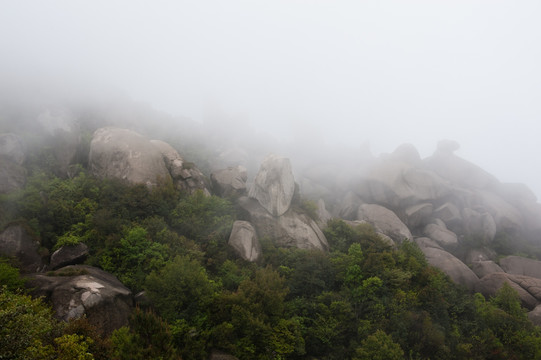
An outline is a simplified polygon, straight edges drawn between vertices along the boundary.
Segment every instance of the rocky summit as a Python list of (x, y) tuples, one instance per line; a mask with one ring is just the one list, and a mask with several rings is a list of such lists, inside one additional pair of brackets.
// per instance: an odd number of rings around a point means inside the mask
[[(63, 133), (69, 141), (59, 142), (40, 158), (17, 134), (0, 134), (0, 177), (1, 209), (0, 255), (26, 275), (28, 292), (47, 300), (59, 320), (85, 319), (107, 337), (126, 325), (134, 326), (133, 313), (143, 316), (140, 309), (159, 308), (164, 319), (178, 326), (174, 331), (184, 331), (183, 342), (199, 335), (194, 318), (221, 322), (211, 330), (226, 337), (244, 336), (226, 316), (252, 310), (251, 302), (242, 297), (272, 295), (268, 305), (292, 297), (318, 299), (317, 316), (309, 322), (316, 329), (319, 321), (334, 322), (324, 317), (337, 311), (343, 320), (352, 317), (351, 312), (381, 316), (372, 304), (385, 286), (405, 286), (427, 276), (444, 276), (449, 285), (452, 280), (464, 294), (479, 292), (488, 299), (499, 297), (508, 284), (534, 324), (541, 325), (541, 252), (535, 252), (541, 242), (541, 206), (532, 192), (524, 185), (503, 183), (479, 167), (454, 154), (459, 145), (451, 141), (440, 141), (433, 155), (423, 159), (412, 144), (401, 145), (392, 153), (375, 157), (366, 153), (344, 165), (323, 156), (311, 162), (270, 153), (255, 166), (249, 149), (233, 148), (245, 155), (239, 163), (222, 156), (228, 149), (220, 148), (200, 154), (201, 168), (187, 159), (176, 141), (157, 140), (127, 128), (104, 126), (84, 134), (72, 129), (53, 132), (53, 137)], [(301, 332), (298, 320), (282, 320), (267, 330), (277, 342), (287, 333), (287, 341)], [(285, 314), (283, 304), (252, 307), (270, 312), (253, 324)], [(225, 292), (216, 308), (202, 315), (211, 304), (221, 286)], [(392, 300), (404, 305), (412, 294), (403, 289)], [(50, 160), (49, 176), (38, 172), (42, 159)], [(207, 349), (214, 358), (229, 357), (219, 349)], [(316, 351), (322, 340), (308, 337)], [(413, 274), (424, 266), (429, 269), (413, 280)], [(346, 293), (351, 304), (340, 306)], [(416, 252), (421, 257), (402, 262)], [(287, 290), (277, 289), (287, 283)], [(299, 341), (299, 355), (304, 351)]]

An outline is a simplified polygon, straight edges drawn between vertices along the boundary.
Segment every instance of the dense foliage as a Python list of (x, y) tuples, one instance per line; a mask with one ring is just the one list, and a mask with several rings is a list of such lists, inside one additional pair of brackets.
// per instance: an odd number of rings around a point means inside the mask
[(0, 262), (0, 358), (32, 359), (206, 359), (213, 349), (245, 359), (541, 359), (541, 332), (529, 322), (516, 294), (510, 287), (505, 287), (492, 299), (470, 294), (458, 287), (439, 271), (428, 265), (417, 245), (406, 241), (394, 249), (382, 241), (370, 226), (362, 225), (354, 228), (339, 220), (330, 221), (325, 231), (331, 248), (329, 252), (274, 247), (272, 239), (261, 239), (264, 256), (256, 265), (240, 260), (227, 245), (227, 238), (236, 215), (234, 206), (227, 200), (201, 193), (185, 194), (167, 181), (152, 189), (113, 180), (97, 180), (81, 169), (72, 179), (60, 179), (48, 171), (33, 170), (25, 189), (0, 198), (0, 227), (16, 221), (24, 222), (40, 239), (45, 254), (61, 246), (84, 242), (91, 248), (88, 263), (113, 273), (134, 292), (145, 290), (151, 306), (134, 310), (129, 326), (116, 330), (108, 340), (103, 338), (83, 320), (66, 324), (55, 321), (49, 307), (39, 299), (32, 299), (21, 291), (22, 283), (16, 268), (5, 259)]

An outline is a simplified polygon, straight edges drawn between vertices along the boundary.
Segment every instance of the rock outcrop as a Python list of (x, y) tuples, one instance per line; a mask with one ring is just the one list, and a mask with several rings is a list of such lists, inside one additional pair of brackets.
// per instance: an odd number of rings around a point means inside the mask
[(479, 279), (475, 273), (461, 261), (450, 253), (438, 247), (429, 246), (430, 242), (417, 241), (417, 243), (420, 247), (426, 257), (427, 261), (433, 266), (438, 268), (446, 274), (456, 283), (464, 286), (470, 290), (474, 290), (479, 282)]
[(486, 260), (482, 261), (477, 261), (473, 262), (471, 268), (474, 273), (480, 278), (482, 278), (487, 275), (500, 272), (504, 272), (504, 270), (497, 264), (494, 261), (490, 260)]
[(80, 243), (75, 245), (64, 246), (55, 251), (51, 256), (50, 263), (50, 268), (54, 270), (65, 266), (81, 264), (85, 261), (89, 254), (88, 246), (83, 243)]
[(463, 208), (463, 224), (465, 232), (466, 233), (480, 240), (484, 244), (489, 244), (494, 238), (496, 234), (497, 230), (496, 222), (490, 213), (486, 212), (486, 211), (482, 213), (469, 208)]
[(522, 305), (532, 311), (537, 305), (541, 304), (541, 279), (520, 275), (516, 275), (499, 272), (489, 274), (480, 279), (474, 291), (481, 292), (484, 296), (489, 297), (494, 296), (503, 285), (505, 283), (510, 284), (512, 288), (516, 290), (519, 296)]
[(350, 191), (343, 198), (338, 205), (337, 211), (335, 211), (336, 217), (346, 220), (355, 220), (357, 217), (359, 206), (363, 203), (360, 197), (354, 193)]
[[(230, 242), (242, 258), (253, 262), (262, 253), (256, 238), (270, 238), (278, 247), (294, 247), (304, 249), (311, 249), (328, 250), (327, 240), (316, 222), (306, 214), (292, 206), (296, 186), (293, 176), (289, 159), (271, 155), (264, 160), (249, 192), (249, 196), (241, 196), (244, 189), (246, 178), (246, 173), (244, 167), (231, 167), (227, 169), (214, 172), (211, 177), (217, 193), (235, 198), (240, 207), (244, 212), (243, 218), (248, 221), (240, 221), (236, 222), (231, 233)], [(331, 217), (326, 211), (323, 203), (318, 208), (324, 218)]]
[[(416, 149), (408, 144), (398, 147), (393, 153), (381, 156), (366, 163), (355, 179), (336, 192), (329, 192), (328, 186), (325, 195), (325, 202), (332, 211), (333, 216), (348, 221), (366, 221), (375, 227), (377, 232), (397, 242), (415, 237), (431, 264), (445, 272), (454, 280), (472, 290), (479, 279), (499, 273), (528, 275), (531, 279), (538, 275), (528, 262), (510, 267), (512, 259), (503, 259), (499, 266), (494, 260), (499, 256), (494, 250), (494, 241), (498, 238), (498, 247), (507, 238), (518, 237), (538, 242), (541, 231), (541, 205), (529, 189), (518, 184), (503, 184), (481, 168), (453, 154), (460, 146), (454, 141), (441, 141), (432, 156), (422, 160)], [(311, 176), (309, 185), (314, 190), (329, 181), (317, 182), (317, 177)], [(319, 173), (324, 173), (325, 169), (318, 167)], [(499, 285), (494, 281), (484, 285)], [(332, 193), (338, 201), (333, 201)]]
[(425, 202), (429, 202), (443, 197), (449, 194), (450, 189), (446, 181), (435, 173), (409, 163), (402, 161), (402, 156), (396, 159), (392, 158), (381, 159), (372, 166), (365, 175), (354, 188), (354, 191), (366, 202), (379, 204), (392, 209), (396, 209)]
[(451, 229), (451, 231), (457, 231), (455, 229), (461, 229), (463, 226), (463, 219), (461, 213), (459, 209), (456, 205), (451, 202), (446, 202), (434, 210), (433, 214), (434, 218), (438, 218), (444, 222), (447, 228)]
[(501, 267), (505, 272), (509, 274), (522, 275), (536, 278), (541, 279), (541, 261), (526, 258), (518, 256), (508, 256), (500, 259), (499, 263)]
[(95, 131), (90, 145), (89, 162), (89, 166), (91, 173), (100, 178), (118, 178), (135, 184), (140, 183), (150, 186), (156, 185), (160, 178), (165, 179), (171, 177), (164, 163), (162, 153), (148, 140), (139, 134), (131, 130), (115, 128), (101, 128)]
[(44, 264), (39, 253), (39, 249), (40, 245), (38, 240), (29, 233), (23, 225), (15, 224), (7, 227), (0, 235), (0, 255), (15, 258), (20, 266), (21, 272), (37, 272), (43, 270)]
[(275, 155), (269, 155), (263, 162), (254, 180), (254, 182), (249, 192), (249, 196), (255, 199), (272, 215), (277, 217), (282, 215), (289, 209), (295, 190), (295, 183), (289, 159)]
[(458, 242), (457, 236), (452, 231), (448, 230), (443, 222), (439, 223), (437, 222), (432, 224), (428, 224), (424, 229), (423, 232), (425, 236), (435, 241), (443, 247), (446, 248), (452, 248), (457, 246)]
[(528, 312), (528, 317), (531, 322), (535, 325), (537, 326), (541, 326), (541, 305), (537, 305), (532, 311)]
[(423, 225), (428, 223), (433, 213), (433, 205), (430, 203), (419, 203), (421, 204), (416, 204), (405, 208), (404, 212), (406, 223), (410, 229), (414, 229), (422, 226)]
[(200, 170), (192, 164), (185, 161), (171, 145), (159, 140), (149, 140), (135, 132), (127, 129), (109, 128), (96, 129), (90, 145), (89, 162), (90, 171), (96, 176), (102, 178), (116, 178), (128, 181), (133, 184), (145, 184), (150, 187), (155, 186), (161, 181), (173, 180), (176, 187), (190, 193), (200, 190), (210, 196), (209, 185), (206, 178)]
[(453, 153), (460, 147), (457, 142), (447, 140), (439, 141), (436, 152), (430, 157), (424, 160), (424, 163), (427, 168), (442, 178), (447, 180), (459, 187), (471, 189), (485, 189), (498, 183), (497, 179), (476, 165), (457, 156)]
[(328, 221), (332, 220), (332, 216), (329, 211), (327, 211), (324, 200), (323, 199), (319, 199), (317, 203), (317, 214), (318, 218), (317, 223), (320, 228), (321, 229), (325, 229), (327, 225)]
[(245, 260), (252, 262), (257, 261), (261, 254), (261, 247), (259, 241), (258, 241), (256, 232), (253, 226), (248, 221), (235, 221), (233, 225), (229, 239), (228, 244), (233, 247), (239, 256)]
[(236, 166), (214, 171), (210, 176), (214, 192), (218, 195), (224, 197), (237, 197), (242, 195), (246, 192), (247, 171), (245, 167), (241, 166)]
[(170, 175), (173, 179), (177, 179), (182, 177), (182, 175), (184, 160), (176, 150), (169, 144), (163, 141), (159, 140), (151, 140), (150, 142), (159, 150), (163, 157), (165, 165), (168, 170)]
[(303, 214), (290, 210), (281, 216), (278, 217), (271, 215), (257, 200), (246, 197), (239, 198), (240, 205), (246, 212), (250, 222), (255, 228), (259, 238), (267, 237), (273, 240), (276, 245), (282, 247), (295, 247), (305, 249), (313, 249), (328, 250), (328, 245), (327, 240), (314, 220)]
[(93, 267), (82, 265), (74, 265), (65, 267), (46, 274), (34, 274), (30, 276), (27, 285), (34, 296), (43, 296), (51, 304), (56, 316), (65, 321), (86, 316), (90, 324), (101, 330), (105, 335), (109, 335), (112, 331), (122, 326), (127, 325), (129, 316), (132, 310), (133, 302), (131, 291), (127, 288), (114, 276), (102, 270)]
[(172, 146), (165, 142), (160, 140), (151, 140), (151, 142), (160, 152), (162, 154), (164, 163), (169, 172), (169, 174), (172, 178), (176, 187), (192, 194), (196, 191), (203, 191), (203, 194), (210, 195), (209, 186), (207, 179), (201, 171), (193, 164), (185, 161), (181, 156)]
[(407, 226), (399, 219), (397, 215), (390, 210), (382, 206), (374, 204), (363, 204), (358, 208), (357, 220), (363, 220), (374, 226), (376, 230), (390, 237), (395, 243), (400, 243), (404, 240), (412, 240), (413, 236)]

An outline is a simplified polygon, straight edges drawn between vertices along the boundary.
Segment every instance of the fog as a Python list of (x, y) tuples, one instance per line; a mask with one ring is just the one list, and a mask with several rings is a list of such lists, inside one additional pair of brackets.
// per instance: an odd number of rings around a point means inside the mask
[(179, 123), (185, 119), (239, 138), (256, 134), (291, 151), (316, 148), (358, 149), (368, 142), (374, 155), (392, 151), (402, 143), (413, 143), (423, 157), (431, 155), (440, 139), (454, 139), (462, 146), (456, 153), (486, 170), (502, 181), (526, 183), (541, 199), (541, 169), (538, 164), (541, 111), (541, 21), (541, 3), (537, 1), (247, 1), (0, 1), (0, 81), (7, 97), (53, 96), (126, 97), (168, 114)]

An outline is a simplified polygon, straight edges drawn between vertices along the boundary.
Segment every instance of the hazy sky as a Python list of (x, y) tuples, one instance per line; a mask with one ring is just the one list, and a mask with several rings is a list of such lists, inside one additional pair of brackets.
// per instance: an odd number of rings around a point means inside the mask
[(539, 164), (541, 124), (541, 2), (513, 0), (351, 1), (255, 1), (152, 1), (0, 0), (0, 75), (22, 80), (42, 76), (52, 83), (83, 83), (119, 89), (134, 99), (148, 102), (157, 109), (203, 121), (209, 113), (222, 112), (230, 118), (289, 140), (309, 137), (329, 143), (350, 144), (354, 147), (368, 140), (374, 153), (389, 152), (402, 143), (411, 141), (425, 157), (432, 153), (438, 140), (449, 137), (462, 144), (458, 154), (488, 170), (503, 181), (524, 182), (541, 197), (541, 168)]

